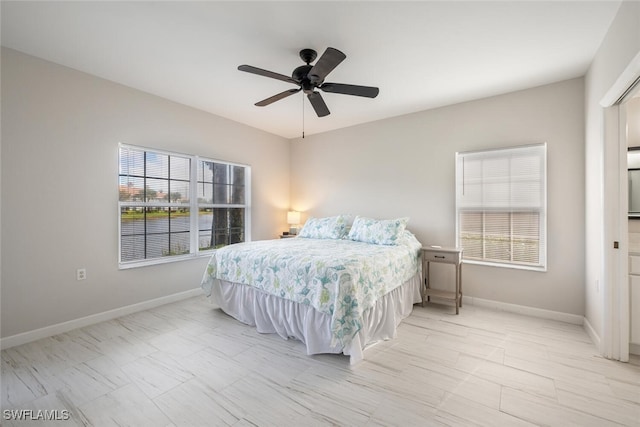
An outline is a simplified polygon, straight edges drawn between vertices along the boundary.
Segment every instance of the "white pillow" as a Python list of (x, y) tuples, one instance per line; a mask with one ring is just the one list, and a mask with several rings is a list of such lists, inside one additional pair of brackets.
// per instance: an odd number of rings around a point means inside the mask
[(305, 238), (328, 239), (341, 239), (345, 237), (347, 233), (347, 216), (342, 215), (332, 217), (318, 218), (311, 217), (307, 220), (302, 229), (299, 233), (298, 237)]
[(357, 216), (354, 221), (349, 232), (348, 238), (351, 240), (384, 245), (397, 245), (404, 232), (409, 219), (408, 217), (389, 220), (379, 220)]

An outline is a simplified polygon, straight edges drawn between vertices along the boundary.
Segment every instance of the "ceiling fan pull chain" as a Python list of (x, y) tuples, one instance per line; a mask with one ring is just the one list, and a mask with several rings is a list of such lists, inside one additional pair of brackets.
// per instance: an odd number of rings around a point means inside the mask
[(303, 92), (302, 99), (302, 139), (306, 138), (305, 137), (305, 124), (304, 103), (304, 94)]

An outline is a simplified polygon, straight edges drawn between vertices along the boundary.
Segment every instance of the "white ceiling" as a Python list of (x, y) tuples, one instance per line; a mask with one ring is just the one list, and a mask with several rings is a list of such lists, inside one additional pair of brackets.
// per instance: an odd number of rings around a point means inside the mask
[(620, 1), (446, 2), (415, 1), (361, 2), (187, 2), (21, 2), (1, 1), (1, 39), (2, 45), (289, 138), (302, 135), (303, 97), (302, 92), (263, 108), (253, 103), (296, 86), (287, 83), (238, 71), (236, 66), (246, 64), (288, 75), (302, 63), (297, 53), (303, 48), (314, 48), (320, 55), (329, 45), (342, 51), (348, 56), (325, 81), (380, 87), (380, 95), (374, 99), (322, 93), (332, 115), (318, 119), (306, 99), (304, 103), (304, 123), (306, 135), (559, 81), (584, 75), (619, 7)]

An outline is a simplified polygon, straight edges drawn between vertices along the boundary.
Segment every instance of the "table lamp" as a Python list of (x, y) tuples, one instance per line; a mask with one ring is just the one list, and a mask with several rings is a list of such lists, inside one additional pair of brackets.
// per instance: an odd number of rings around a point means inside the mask
[(298, 226), (300, 223), (300, 212), (296, 211), (289, 211), (287, 214), (287, 223), (289, 224), (290, 228), (289, 233), (293, 235), (297, 235), (298, 231)]

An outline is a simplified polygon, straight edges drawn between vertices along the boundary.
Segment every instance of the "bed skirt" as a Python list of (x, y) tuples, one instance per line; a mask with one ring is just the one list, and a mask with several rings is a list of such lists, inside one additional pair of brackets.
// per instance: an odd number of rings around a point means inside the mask
[(363, 359), (363, 350), (379, 341), (391, 339), (396, 336), (396, 328), (402, 320), (411, 314), (414, 303), (421, 302), (421, 274), (417, 273), (413, 277), (378, 300), (375, 305), (363, 313), (363, 325), (361, 329), (346, 346), (331, 346), (331, 318), (328, 314), (322, 313), (310, 306), (304, 305), (269, 294), (247, 285), (218, 280), (214, 282), (211, 291), (211, 300), (225, 312), (243, 323), (253, 326), (261, 333), (276, 333), (285, 339), (294, 338), (305, 344), (308, 355), (327, 353), (337, 354), (342, 353), (350, 356), (350, 363), (354, 364)]

